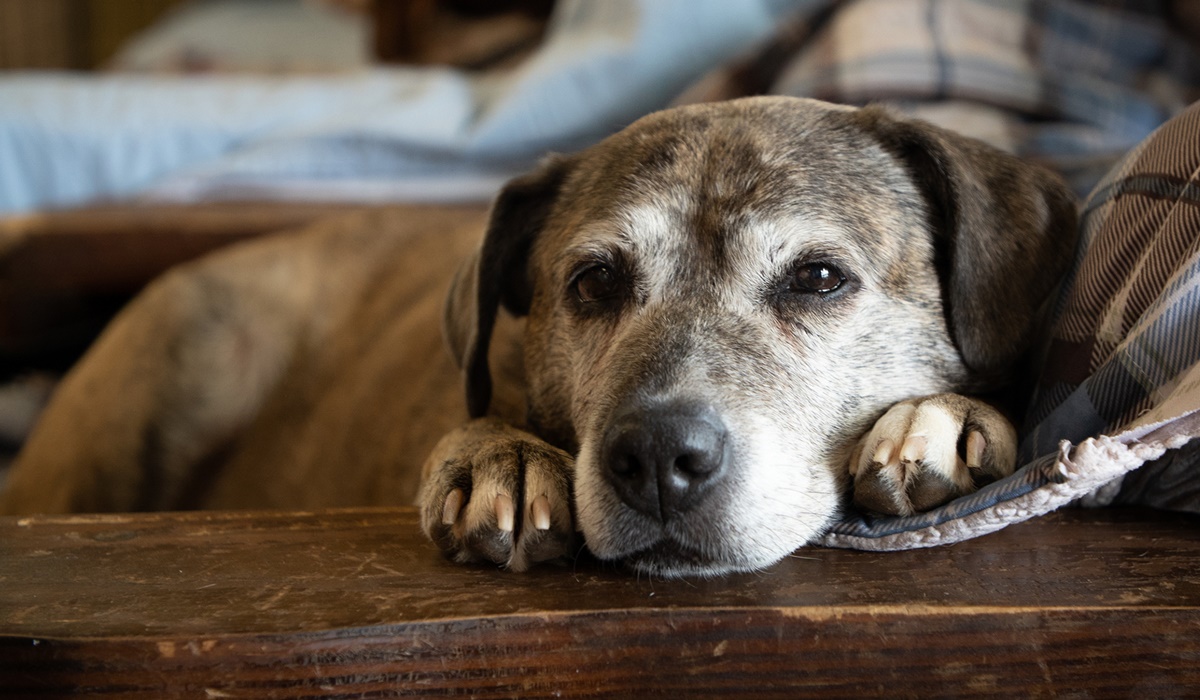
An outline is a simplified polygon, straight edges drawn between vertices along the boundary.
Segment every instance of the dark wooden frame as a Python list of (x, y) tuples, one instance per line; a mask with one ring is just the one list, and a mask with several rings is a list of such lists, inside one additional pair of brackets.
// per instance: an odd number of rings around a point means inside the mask
[(739, 697), (1077, 696), (1182, 697), (1200, 690), (1200, 543), (1196, 517), (1127, 510), (1065, 511), (953, 546), (892, 554), (807, 548), (766, 571), (709, 580), (667, 581), (639, 576), (587, 559), (517, 575), (484, 566), (451, 565), (418, 533), (416, 511), (402, 508), (298, 513), (202, 513), (0, 518), (0, 696), (43, 698), (77, 693), (126, 697), (370, 697), (395, 694), (494, 697), (636, 697), (725, 695)]

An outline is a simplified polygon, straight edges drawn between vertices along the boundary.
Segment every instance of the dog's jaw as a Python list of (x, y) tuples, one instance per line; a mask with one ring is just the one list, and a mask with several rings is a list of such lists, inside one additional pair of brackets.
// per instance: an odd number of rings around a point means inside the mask
[(602, 473), (609, 467), (603, 463), (594, 430), (584, 441), (576, 461), (575, 492), (577, 523), (592, 553), (603, 560), (615, 560), (644, 573), (665, 577), (708, 576), (758, 570), (773, 564), (828, 529), (840, 514), (845, 469), (837, 458), (818, 459), (814, 447), (785, 436), (781, 430), (758, 419), (759, 426), (736, 426), (737, 433), (755, 435), (752, 445), (740, 440), (732, 451), (729, 479), (717, 493), (710, 494), (697, 508), (665, 519), (637, 512), (621, 500), (608, 485)]

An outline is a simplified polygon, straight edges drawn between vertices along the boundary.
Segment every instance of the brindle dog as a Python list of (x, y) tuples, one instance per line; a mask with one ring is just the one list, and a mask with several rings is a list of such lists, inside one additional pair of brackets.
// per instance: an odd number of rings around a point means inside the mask
[[(1074, 199), (1056, 177), (978, 142), (875, 108), (856, 109), (778, 96), (685, 107), (653, 114), (584, 152), (554, 159), (503, 189), (475, 253), (476, 214), (460, 211), (372, 214), (230, 249), (167, 274), (124, 311), (64, 382), (15, 465), (0, 505), (5, 512), (211, 507), (311, 507), (418, 501), (428, 536), (457, 561), (492, 560), (515, 570), (577, 550), (579, 533), (595, 555), (663, 575), (710, 574), (768, 566), (830, 527), (850, 497), (861, 507), (896, 515), (929, 509), (1012, 472), (1016, 438), (1009, 420), (979, 396), (1011, 386), (1036, 340), (1041, 308), (1066, 267), (1074, 241)], [(440, 294), (453, 276), (444, 316), (450, 359), (435, 336)]]

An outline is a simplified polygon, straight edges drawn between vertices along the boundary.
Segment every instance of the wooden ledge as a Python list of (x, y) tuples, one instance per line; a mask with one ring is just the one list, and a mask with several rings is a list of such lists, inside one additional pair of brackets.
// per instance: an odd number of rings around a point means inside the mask
[(208, 513), (0, 518), (0, 695), (49, 697), (77, 692), (128, 697), (355, 697), (400, 693), (497, 697), (651, 696), (683, 692), (758, 697), (956, 695), (1186, 696), (1200, 686), (1200, 518), (1143, 511), (1064, 511), (956, 546), (895, 553), (808, 549), (763, 572), (711, 580), (653, 581), (589, 559), (521, 574), (450, 564), (420, 535), (413, 509), (369, 509), (303, 513)]

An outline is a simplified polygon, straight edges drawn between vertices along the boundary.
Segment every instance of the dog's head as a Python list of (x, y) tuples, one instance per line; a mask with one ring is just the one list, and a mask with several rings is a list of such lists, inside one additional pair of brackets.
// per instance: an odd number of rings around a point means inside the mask
[(820, 533), (838, 517), (852, 444), (887, 407), (902, 399), (945, 391), (979, 390), (1000, 380), (1030, 343), (1036, 311), (1058, 279), (1073, 243), (1073, 199), (1056, 178), (974, 141), (873, 108), (853, 109), (793, 98), (754, 98), (654, 113), (585, 152), (549, 160), (536, 172), (513, 181), (499, 197), (481, 251), (461, 272), (448, 307), (449, 336), (466, 374), (471, 413), (485, 413), (491, 392), (486, 350), (499, 306), (524, 317), (529, 421), (539, 435), (577, 454), (575, 493), (578, 522), (593, 553), (666, 575), (752, 569), (772, 563)]

